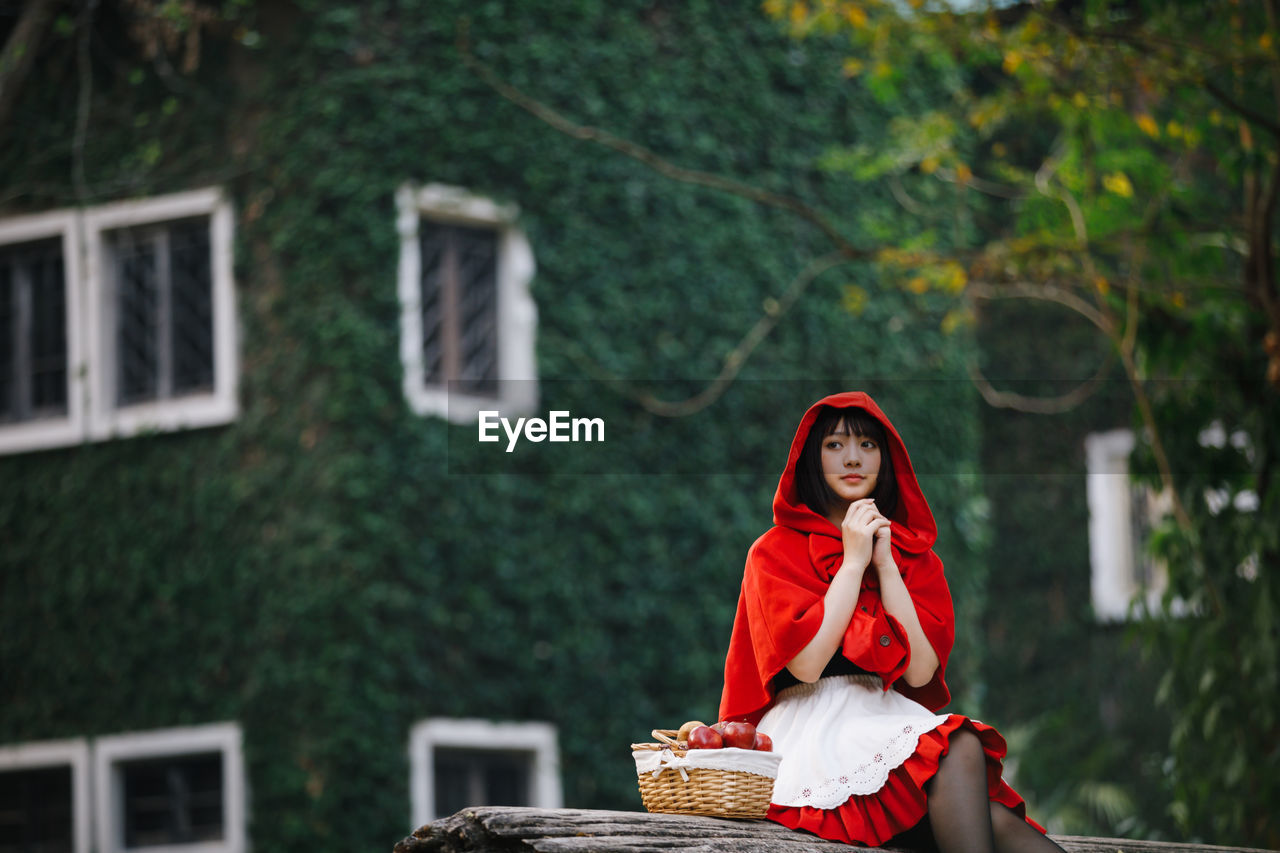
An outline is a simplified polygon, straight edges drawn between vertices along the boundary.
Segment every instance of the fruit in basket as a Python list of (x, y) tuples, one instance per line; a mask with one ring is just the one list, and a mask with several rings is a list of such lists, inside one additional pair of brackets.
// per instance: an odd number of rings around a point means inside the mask
[(764, 751), (769, 752), (773, 751), (773, 744), (769, 735), (757, 731), (754, 750), (758, 751)]
[(722, 734), (723, 746), (751, 750), (755, 747), (757, 733), (754, 725), (746, 722), (725, 722)]
[(702, 725), (690, 730), (688, 737), (688, 749), (719, 749), (724, 745), (721, 735), (709, 726)]
[(695, 728), (706, 725), (700, 721), (695, 720), (686, 722), (679, 728), (676, 739), (677, 741), (682, 742), (687, 741), (689, 733)]
[(723, 735), (723, 729), (726, 724), (723, 720), (714, 724), (710, 727), (720, 734)]

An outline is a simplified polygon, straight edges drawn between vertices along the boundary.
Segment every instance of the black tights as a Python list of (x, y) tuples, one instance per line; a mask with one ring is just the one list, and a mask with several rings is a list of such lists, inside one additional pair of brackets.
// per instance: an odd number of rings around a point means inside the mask
[(950, 737), (948, 753), (941, 760), (939, 770), (926, 786), (928, 801), (928, 822), (940, 853), (1063, 853), (1060, 847), (1006, 807), (988, 799), (986, 756), (977, 735), (968, 729), (960, 729)]

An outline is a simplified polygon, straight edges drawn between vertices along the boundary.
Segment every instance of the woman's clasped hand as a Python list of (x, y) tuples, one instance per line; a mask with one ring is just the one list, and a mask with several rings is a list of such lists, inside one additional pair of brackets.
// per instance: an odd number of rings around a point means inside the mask
[(841, 535), (844, 548), (844, 565), (866, 568), (873, 560), (877, 569), (896, 568), (890, 548), (891, 522), (880, 513), (873, 499), (865, 498), (851, 502), (840, 524)]

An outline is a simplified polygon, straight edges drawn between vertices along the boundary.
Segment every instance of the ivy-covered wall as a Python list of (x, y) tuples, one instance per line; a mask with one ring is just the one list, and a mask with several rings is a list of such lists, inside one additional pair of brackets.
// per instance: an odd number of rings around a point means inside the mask
[[(256, 35), (206, 33), (195, 72), (146, 58), (114, 4), (95, 11), (85, 67), (74, 20), (54, 32), (15, 117), (27, 132), (7, 138), (0, 157), (5, 213), (21, 213), (220, 184), (235, 202), (242, 415), (229, 427), (111, 441), (0, 458), (0, 744), (234, 720), (243, 726), (256, 850), (377, 849), (409, 831), (407, 736), (413, 721), (434, 716), (548, 720), (558, 725), (567, 805), (639, 808), (628, 745), (657, 726), (713, 716), (744, 552), (769, 522), (769, 502), (797, 418), (811, 399), (839, 388), (870, 388), (905, 435), (942, 527), (940, 544), (963, 620), (952, 675), (960, 709), (975, 710), (985, 569), (977, 402), (960, 366), (971, 339), (939, 332), (940, 309), (927, 296), (881, 291), (859, 317), (839, 309), (845, 284), (877, 289), (867, 270), (851, 264), (821, 275), (746, 364), (740, 381), (701, 414), (673, 421), (642, 410), (614, 378), (671, 398), (697, 391), (805, 263), (825, 249), (817, 234), (791, 217), (667, 179), (623, 156), (567, 138), (498, 96), (459, 60), (456, 21), (467, 14), (476, 55), (512, 83), (580, 122), (607, 127), (686, 166), (716, 171), (839, 210), (893, 208), (812, 167), (828, 140), (874, 139), (889, 117), (855, 86), (830, 74), (839, 46), (795, 45), (752, 8), (729, 3), (595, 2), (260, 3), (245, 19)], [(562, 451), (552, 471), (458, 474), (478, 459), (474, 428), (411, 415), (400, 392), (394, 191), (403, 181), (441, 182), (517, 204), (535, 254), (541, 406), (605, 419), (614, 468)]]

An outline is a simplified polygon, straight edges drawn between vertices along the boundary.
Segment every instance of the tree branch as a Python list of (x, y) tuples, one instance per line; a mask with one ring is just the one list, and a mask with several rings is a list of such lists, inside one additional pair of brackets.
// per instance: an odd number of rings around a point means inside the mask
[[(622, 383), (626, 395), (654, 414), (665, 417), (682, 417), (696, 413), (719, 399), (734, 381), (749, 358), (786, 313), (791, 309), (811, 282), (823, 273), (848, 261), (842, 252), (832, 252), (809, 262), (794, 278), (778, 299), (767, 299), (764, 313), (734, 348), (725, 355), (720, 373), (698, 393), (681, 400), (663, 400), (645, 391), (633, 390), (625, 380), (605, 372), (583, 352), (583, 356), (591, 373), (601, 379)], [(573, 348), (581, 352), (581, 348), (572, 343)]]
[(934, 172), (934, 177), (941, 181), (959, 184), (990, 196), (1012, 200), (1019, 200), (1027, 197), (1027, 192), (1015, 186), (1010, 186), (992, 181), (973, 175), (961, 182), (953, 170), (940, 168)]
[[(1118, 338), (1114, 322), (1076, 295), (1054, 285), (1034, 285), (1018, 283), (1000, 288), (974, 283), (970, 287), (970, 292), (979, 298), (1028, 298), (1057, 303), (1077, 312), (1094, 324), (1112, 343), (1120, 358), (1134, 395), (1140, 415), (1146, 428), (1162, 483), (1171, 497), (1175, 519), (1184, 532), (1194, 535), (1194, 528), (1189, 515), (1175, 487), (1172, 471), (1143, 382), (1143, 378), (1132, 352), (1126, 349), (1123, 339)], [(993, 405), (1036, 413), (1052, 413), (1056, 404), (1064, 406), (1059, 412), (1071, 407), (1066, 404), (1079, 395), (1087, 396), (1084, 389), (1100, 378), (1102, 370), (1094, 379), (1060, 398), (1049, 398), (1041, 405), (1036, 399), (998, 392), (972, 364), (969, 373), (985, 399)], [(1216, 610), (1220, 612), (1221, 606), (1216, 589), (1209, 589)]]
[(1203, 84), (1207, 92), (1229, 109), (1256, 125), (1276, 136), (1280, 137), (1280, 123), (1236, 100), (1215, 84), (1206, 80)]
[(89, 190), (85, 172), (84, 150), (86, 145), (92, 100), (92, 87), (93, 81), (90, 50), (93, 19), (99, 0), (89, 0), (83, 10), (78, 27), (77, 58), (79, 85), (76, 125), (72, 149), (73, 163), (72, 176), (78, 202), (81, 206), (88, 202)]
[(647, 394), (641, 394), (636, 398), (652, 413), (670, 417), (685, 416), (703, 409), (721, 396), (734, 381), (749, 357), (784, 315), (788, 312), (811, 282), (824, 272), (847, 261), (842, 252), (834, 252), (811, 261), (792, 281), (778, 300), (768, 300), (764, 313), (733, 350), (726, 355), (719, 375), (700, 393), (681, 401), (664, 401)]
[(1021, 298), (1045, 301), (1059, 304), (1082, 315), (1104, 333), (1109, 333), (1108, 321), (1096, 308), (1070, 291), (1053, 284), (1033, 284), (1026, 282), (1016, 282), (1004, 285), (994, 285), (971, 281), (966, 291), (972, 296), (980, 299)]
[(796, 198), (773, 192), (719, 175), (678, 166), (645, 147), (599, 128), (577, 124), (547, 105), (531, 97), (502, 80), (490, 67), (475, 57), (470, 48), (467, 20), (460, 19), (457, 33), (457, 48), (464, 63), (499, 95), (569, 137), (601, 145), (642, 163), (668, 178), (681, 182), (705, 187), (740, 197), (762, 205), (787, 211), (817, 227), (839, 250), (846, 259), (864, 259), (874, 255), (873, 251), (856, 247), (824, 213)]
[[(1206, 79), (1193, 79), (1180, 75), (1180, 59), (1191, 51), (1216, 59), (1222, 59), (1221, 53), (1198, 44), (1161, 39), (1148, 34), (1142, 39), (1126, 33), (1093, 29), (1076, 25), (1051, 15), (1044, 15), (1044, 19), (1081, 39), (1099, 42), (1117, 42), (1127, 46), (1142, 55), (1165, 64), (1172, 78), (1187, 79), (1203, 86), (1205, 90), (1227, 108), (1276, 136), (1280, 136), (1280, 122), (1238, 101), (1216, 84)], [(1160, 45), (1168, 49), (1169, 57), (1163, 56), (1153, 50), (1152, 45)]]
[(970, 361), (968, 368), (969, 377), (984, 399), (990, 406), (1035, 414), (1060, 414), (1074, 409), (1094, 394), (1103, 381), (1112, 364), (1112, 359), (1108, 358), (1103, 361), (1095, 375), (1067, 393), (1051, 397), (1031, 397), (1011, 392), (998, 391), (982, 372), (976, 361)]
[(901, 181), (901, 176), (895, 173), (888, 176), (888, 184), (892, 194), (902, 207), (912, 214), (918, 216), (924, 216), (926, 211), (923, 206), (908, 194)]

